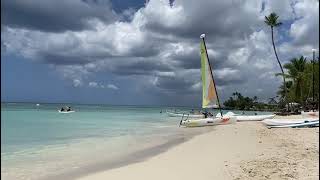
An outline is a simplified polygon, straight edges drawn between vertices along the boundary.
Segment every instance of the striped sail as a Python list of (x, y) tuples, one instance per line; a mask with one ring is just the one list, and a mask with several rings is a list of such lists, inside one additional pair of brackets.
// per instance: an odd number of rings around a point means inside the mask
[(202, 108), (217, 108), (218, 106), (217, 95), (214, 82), (212, 78), (211, 70), (209, 64), (207, 56), (207, 53), (204, 40), (204, 35), (201, 40), (200, 46), (201, 54), (201, 75), (202, 79), (203, 95)]

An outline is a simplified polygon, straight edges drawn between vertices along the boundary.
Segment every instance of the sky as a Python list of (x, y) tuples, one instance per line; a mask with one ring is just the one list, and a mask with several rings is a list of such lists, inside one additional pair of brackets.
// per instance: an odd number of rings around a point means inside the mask
[(200, 35), (205, 32), (207, 48), (219, 96), (223, 102), (236, 91), (246, 96), (257, 96), (261, 102), (275, 96), (278, 88), (282, 80), (274, 75), (280, 72), (272, 47), (270, 27), (265, 25), (264, 18), (272, 12), (278, 13), (282, 25), (275, 29), (275, 42), (280, 60), (284, 65), (292, 58), (303, 55), (311, 60), (313, 47), (319, 53), (319, 0), (201, 0), (197, 1), (191, 0), (120, 0), (54, 0), (1, 0), (1, 102), (49, 102), (56, 103), (63, 102), (93, 104), (134, 105), (161, 105), (200, 106), (202, 95), (200, 71)]

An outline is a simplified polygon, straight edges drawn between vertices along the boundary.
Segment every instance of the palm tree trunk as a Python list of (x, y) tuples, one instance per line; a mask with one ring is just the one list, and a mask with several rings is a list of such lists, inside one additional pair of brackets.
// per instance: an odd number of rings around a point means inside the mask
[[(273, 26), (271, 26), (272, 40), (273, 47), (277, 61), (280, 67), (282, 74), (284, 86), (284, 100), (287, 105), (287, 97), (286, 86), (286, 82), (284, 74), (284, 71), (282, 66), (279, 60), (276, 50), (274, 40)], [(289, 105), (288, 103), (288, 107), (289, 109)]]
[(303, 96), (303, 82), (304, 81), (300, 80), (300, 94), (301, 100), (301, 104), (302, 106), (304, 101), (302, 100), (304, 99)]

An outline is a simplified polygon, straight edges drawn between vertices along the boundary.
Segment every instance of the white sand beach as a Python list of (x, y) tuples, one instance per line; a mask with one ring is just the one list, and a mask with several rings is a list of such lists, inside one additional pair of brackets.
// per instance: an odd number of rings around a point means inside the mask
[[(161, 180), (165, 179), (176, 180), (189, 180), (236, 179), (300, 179), (319, 179), (319, 128), (297, 128), (275, 129), (268, 129), (260, 122), (239, 122), (235, 124), (215, 126), (211, 132), (199, 135), (188, 141), (171, 148), (167, 151), (150, 158), (142, 162), (131, 164), (118, 168), (95, 173), (79, 178), (79, 180), (104, 180), (108, 179), (117, 180), (140, 179), (146, 179)], [(301, 116), (294, 116), (291, 118), (297, 118)]]

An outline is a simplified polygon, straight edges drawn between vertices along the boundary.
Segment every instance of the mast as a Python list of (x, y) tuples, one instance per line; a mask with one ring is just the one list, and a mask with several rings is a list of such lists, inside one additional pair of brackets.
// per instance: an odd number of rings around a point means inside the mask
[(214, 84), (214, 88), (216, 93), (217, 99), (219, 110), (221, 114), (221, 117), (223, 117), (223, 116), (220, 103), (217, 90), (216, 87), (213, 75), (211, 66), (210, 61), (209, 59), (207, 50), (204, 38), (205, 36), (205, 34), (202, 34), (200, 37), (202, 40), (204, 44), (205, 49), (208, 62), (209, 67), (210, 69), (210, 73)]
[(315, 57), (315, 53), (316, 49), (312, 49), (313, 53), (312, 69), (313, 74), (312, 72), (312, 90), (313, 88), (312, 93), (313, 91), (312, 96), (312, 111), (316, 110), (314, 108), (315, 104), (315, 100), (314, 87), (314, 80), (315, 82), (314, 75), (314, 71)]

